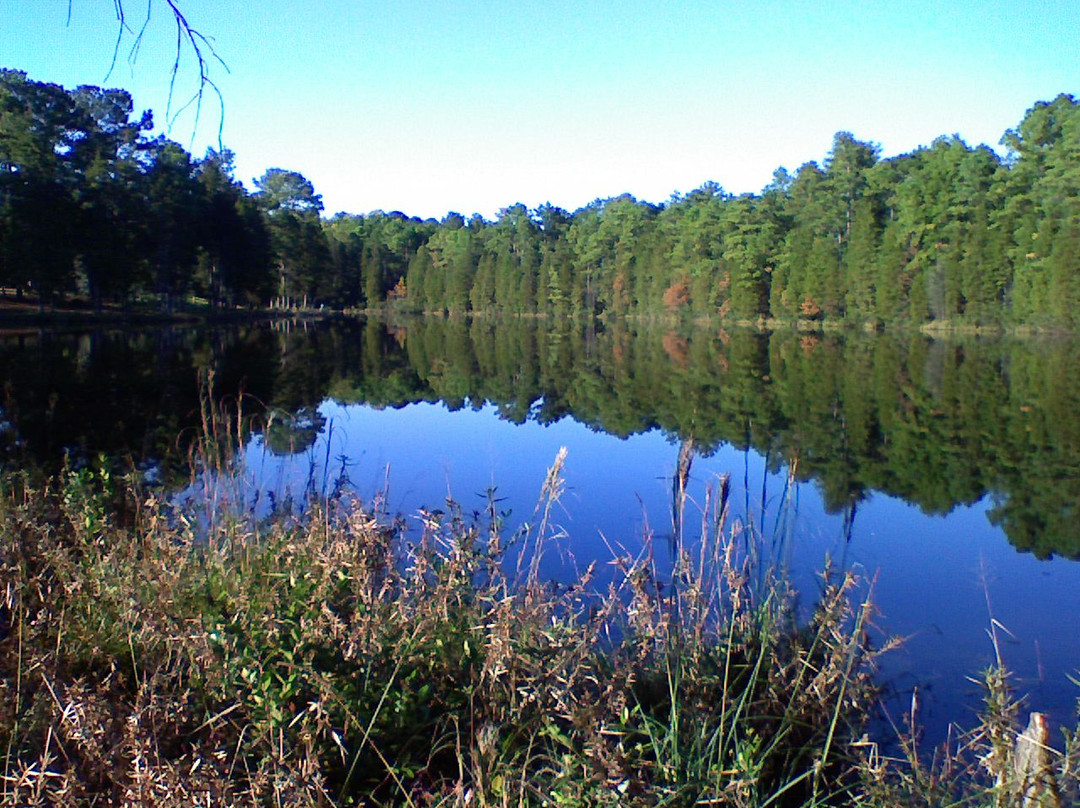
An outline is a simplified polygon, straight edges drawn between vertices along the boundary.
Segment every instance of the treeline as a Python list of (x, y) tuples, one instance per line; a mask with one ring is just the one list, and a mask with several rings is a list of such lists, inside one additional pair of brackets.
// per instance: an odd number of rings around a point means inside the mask
[[(761, 194), (733, 196), (711, 183), (662, 205), (650, 205), (625, 196), (595, 202), (571, 214), (548, 205), (532, 212), (519, 205), (505, 209), (494, 223), (450, 215), (412, 259), (405, 279), (406, 301), (415, 310), (461, 313), (469, 311), (542, 312), (575, 315), (667, 314), (757, 320), (762, 319), (966, 325), (1076, 328), (1080, 323), (1080, 106), (1072, 96), (1062, 95), (1050, 103), (1038, 103), (1004, 139), (1010, 154), (1005, 160), (987, 146), (971, 147), (953, 135), (909, 154), (881, 161), (878, 146), (839, 132), (823, 165), (808, 162), (791, 175), (781, 168)], [(327, 226), (334, 239), (355, 231), (363, 241), (367, 220), (340, 216)]]
[(276, 300), (290, 302), (319, 293), (318, 281), (330, 274), (329, 249), (320, 221), (321, 201), (308, 180), (293, 172), (270, 168), (257, 183), (252, 195), (234, 178), (232, 152), (209, 150), (203, 159), (195, 159), (176, 142), (146, 136), (153, 123), (149, 112), (134, 117), (132, 98), (123, 90), (83, 86), (71, 91), (57, 85), (32, 81), (21, 71), (0, 70), (0, 286), (50, 305), (71, 296), (124, 305), (151, 298), (167, 309), (195, 294), (211, 304), (264, 306)]
[(342, 309), (395, 309), (452, 315), (498, 313), (566, 316), (629, 315), (856, 322), (1080, 328), (1080, 109), (1071, 94), (1036, 104), (1004, 139), (1008, 157), (952, 136), (905, 155), (882, 161), (876, 145), (839, 132), (823, 164), (808, 162), (792, 174), (780, 168), (762, 193), (733, 196), (712, 182), (658, 206), (623, 196), (594, 202), (572, 213), (554, 206), (509, 206), (493, 221), (450, 213), (440, 223), (395, 212), (320, 218), (323, 203), (308, 180), (294, 172), (271, 168), (250, 193), (233, 177), (232, 154), (210, 150), (201, 160), (164, 138), (149, 139), (150, 113), (135, 118), (128, 93), (85, 86), (72, 91), (0, 70), (0, 284), (50, 300), (73, 294), (123, 303), (151, 295), (168, 306), (190, 294), (228, 305), (325, 306)]

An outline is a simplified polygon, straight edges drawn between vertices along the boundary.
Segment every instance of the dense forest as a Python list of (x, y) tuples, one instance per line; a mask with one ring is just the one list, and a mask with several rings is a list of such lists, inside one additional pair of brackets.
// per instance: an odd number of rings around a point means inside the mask
[(420, 220), (398, 212), (322, 217), (322, 203), (311, 182), (297, 172), (270, 168), (249, 192), (233, 175), (233, 155), (223, 148), (196, 159), (174, 141), (149, 137), (151, 114), (135, 115), (131, 96), (122, 90), (83, 86), (73, 90), (31, 80), (21, 71), (0, 70), (0, 286), (50, 305), (75, 295), (99, 304), (150, 301), (169, 309), (195, 295), (211, 305), (400, 310), (454, 315), (501, 313), (584, 317), (622, 315), (852, 323), (875, 326), (892, 323), (1077, 329), (1080, 325), (1080, 105), (1071, 94), (1035, 104), (1003, 139), (1007, 156), (951, 135), (901, 157), (881, 159), (878, 146), (838, 132), (823, 163), (807, 162), (792, 174), (781, 168), (762, 193), (734, 196), (712, 182), (656, 206), (626, 195), (594, 202), (572, 213), (549, 204), (532, 211), (520, 203), (503, 209), (495, 221), (449, 213), (442, 221)]

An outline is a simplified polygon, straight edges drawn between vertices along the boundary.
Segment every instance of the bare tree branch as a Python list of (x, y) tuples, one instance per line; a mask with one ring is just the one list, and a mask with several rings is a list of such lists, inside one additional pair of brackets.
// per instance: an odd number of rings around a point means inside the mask
[[(204, 93), (208, 87), (217, 98), (219, 105), (219, 130), (218, 135), (220, 144), (224, 115), (223, 97), (217, 84), (212, 80), (209, 69), (210, 61), (216, 61), (228, 73), (228, 67), (215, 50), (212, 41), (199, 31), (193, 28), (181, 12), (175, 0), (164, 0), (174, 16), (177, 37), (176, 56), (173, 68), (166, 114), (167, 121), (170, 127), (184, 110), (194, 104), (196, 126), (201, 114)], [(185, 41), (196, 58), (199, 76), (199, 86), (193, 96), (170, 117), (176, 78), (179, 67), (182, 49)]]
[[(126, 59), (129, 65), (135, 64), (148, 31), (155, 6), (163, 3), (172, 15), (176, 37), (173, 63), (171, 67), (169, 88), (164, 119), (168, 132), (184, 112), (194, 106), (195, 116), (192, 132), (192, 141), (201, 116), (204, 98), (209, 91), (216, 98), (219, 106), (218, 140), (220, 149), (224, 119), (224, 98), (210, 72), (215, 62), (228, 73), (230, 69), (217, 52), (212, 39), (190, 24), (180, 7), (180, 0), (146, 0), (146, 14), (137, 32), (130, 27), (125, 9), (125, 0), (112, 0), (117, 23), (117, 34), (106, 82), (115, 70), (125, 38), (129, 35), (133, 38)], [(193, 59), (198, 75), (197, 86), (193, 94), (179, 105), (175, 104), (178, 78), (186, 50)], [(71, 21), (73, 0), (68, 0), (68, 26)]]

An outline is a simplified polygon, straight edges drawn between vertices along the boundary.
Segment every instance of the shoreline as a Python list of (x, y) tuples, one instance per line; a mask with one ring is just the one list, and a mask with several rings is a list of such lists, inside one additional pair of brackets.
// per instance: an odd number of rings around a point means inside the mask
[(142, 307), (124, 309), (111, 305), (95, 311), (92, 307), (68, 304), (42, 310), (36, 301), (25, 299), (21, 301), (0, 294), (0, 331), (7, 332), (20, 327), (72, 327), (105, 325), (116, 326), (196, 325), (290, 319), (324, 319), (342, 315), (336, 310), (286, 310), (269, 308), (247, 309), (217, 309), (183, 307), (171, 312)]
[[(135, 327), (177, 325), (196, 326), (290, 320), (320, 321), (338, 318), (387, 321), (433, 318), (440, 319), (546, 319), (547, 312), (519, 313), (484, 311), (455, 314), (404, 311), (386, 307), (366, 309), (279, 309), (270, 307), (219, 309), (215, 311), (190, 305), (172, 312), (144, 307), (124, 309), (111, 304), (97, 311), (85, 304), (69, 303), (54, 309), (41, 310), (37, 302), (29, 298), (18, 300), (6, 292), (0, 292), (0, 334), (11, 335), (32, 328)], [(899, 321), (890, 323), (837, 320), (811, 321), (764, 317), (751, 320), (735, 318), (701, 317), (690, 320), (665, 313), (650, 314), (633, 313), (617, 317), (598, 315), (594, 321), (606, 325), (619, 320), (679, 329), (692, 325), (696, 328), (737, 328), (768, 332), (789, 330), (811, 334), (918, 334), (934, 340), (1019, 338), (1024, 339), (1070, 339), (1080, 335), (1067, 329), (1018, 325), (976, 325), (948, 321), (917, 323)]]

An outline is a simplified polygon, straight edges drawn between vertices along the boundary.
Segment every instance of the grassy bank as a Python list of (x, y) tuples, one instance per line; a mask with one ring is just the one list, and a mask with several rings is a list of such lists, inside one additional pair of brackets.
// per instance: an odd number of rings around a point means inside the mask
[[(946, 757), (924, 765), (914, 752), (891, 762), (863, 737), (875, 701), (866, 626), (869, 608), (850, 577), (828, 582), (808, 619), (798, 621), (789, 592), (751, 567), (748, 537), (723, 521), (724, 502), (715, 503), (711, 540), (660, 580), (647, 556), (612, 558), (613, 573), (592, 567), (570, 586), (540, 581), (535, 565), (510, 563), (520, 549), (544, 552), (547, 510), (559, 493), (558, 461), (528, 531), (505, 537), (495, 514), (468, 520), (454, 509), (422, 515), (419, 533), (375, 518), (356, 502), (324, 501), (305, 519), (264, 525), (219, 519), (209, 535), (163, 500), (100, 471), (83, 470), (33, 484), (20, 474), (5, 479), (0, 504), (0, 752), (4, 756), (0, 805), (321, 805), (495, 806), (645, 805), (1019, 804), (1014, 714), (1000, 670), (988, 673), (988, 707), (983, 724)], [(1056, 784), (1069, 796), (1072, 751), (1052, 759)]]

